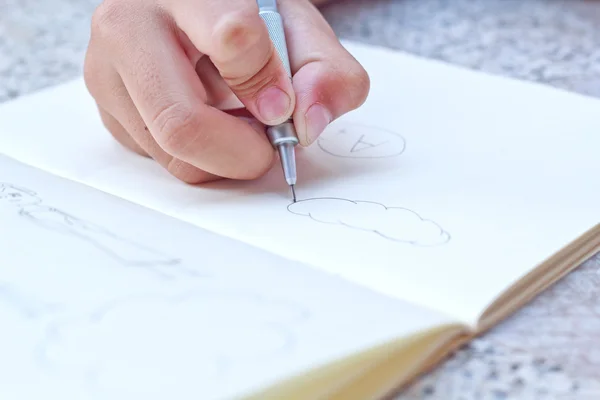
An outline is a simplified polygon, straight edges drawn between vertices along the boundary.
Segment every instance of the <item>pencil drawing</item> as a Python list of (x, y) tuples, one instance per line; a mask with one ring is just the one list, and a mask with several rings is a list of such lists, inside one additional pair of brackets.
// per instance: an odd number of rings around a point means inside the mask
[(310, 318), (310, 312), (301, 305), (255, 293), (239, 290), (213, 289), (196, 289), (175, 295), (155, 294), (132, 296), (114, 300), (92, 312), (75, 318), (68, 318), (51, 323), (35, 354), (38, 367), (48, 375), (57, 374), (67, 376), (74, 382), (81, 382), (92, 394), (118, 397), (123, 375), (128, 375), (127, 389), (130, 394), (149, 395), (153, 398), (183, 398), (195, 393), (207, 393), (210, 386), (218, 387), (228, 382), (231, 376), (243, 376), (259, 362), (270, 362), (286, 357), (296, 346), (295, 327)]
[(124, 265), (133, 266), (169, 266), (181, 263), (179, 259), (162, 254), (158, 251), (122, 237), (104, 228), (93, 223), (76, 217), (51, 206), (44, 205), (42, 200), (37, 193), (31, 190), (6, 183), (0, 183), (0, 205), (7, 204), (13, 206), (21, 217), (42, 228), (74, 237), (93, 246), (98, 250)]
[(345, 123), (338, 123), (327, 130), (322, 134), (318, 140), (319, 147), (326, 153), (333, 156), (343, 158), (366, 159), (380, 159), (400, 156), (406, 150), (406, 140), (399, 134), (383, 129), (365, 125)]
[(398, 207), (388, 207), (379, 203), (367, 201), (357, 201), (339, 198), (312, 198), (298, 201), (289, 205), (287, 210), (296, 215), (307, 217), (316, 222), (344, 227), (377, 235), (384, 239), (396, 242), (400, 242), (417, 246), (437, 246), (445, 244), (450, 241), (450, 234), (434, 221), (423, 218), (416, 212), (406, 208)]
[(0, 282), (0, 303), (3, 303), (19, 313), (22, 316), (28, 319), (34, 319), (50, 313), (54, 313), (60, 310), (60, 306), (57, 304), (51, 304), (35, 298), (35, 296), (27, 295), (23, 293), (12, 285), (5, 282)]

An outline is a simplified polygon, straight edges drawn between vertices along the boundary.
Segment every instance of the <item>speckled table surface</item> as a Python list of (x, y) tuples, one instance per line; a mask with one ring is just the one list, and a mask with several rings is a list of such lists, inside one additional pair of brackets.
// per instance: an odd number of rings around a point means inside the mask
[[(322, 10), (340, 37), (390, 47), (472, 68), (525, 80), (531, 80), (594, 96), (600, 96), (600, 2), (577, 0), (346, 0), (333, 3)], [(600, 256), (587, 263), (505, 322), (461, 351), (410, 387), (396, 400), (498, 400), (502, 399), (537, 400), (600, 400)], [(70, 79), (80, 73), (88, 38), (89, 18), (100, 0), (0, 0), (0, 102)]]

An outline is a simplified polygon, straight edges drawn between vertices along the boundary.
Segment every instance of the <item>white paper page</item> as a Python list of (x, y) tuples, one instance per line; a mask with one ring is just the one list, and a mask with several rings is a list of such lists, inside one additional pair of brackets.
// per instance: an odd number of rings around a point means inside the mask
[(445, 316), (381, 295), (247, 245), (217, 235), (90, 188), (29, 168), (0, 155), (0, 398), (27, 400), (46, 398), (57, 399), (221, 399), (242, 395), (320, 364), (382, 342), (450, 322)]
[(597, 150), (600, 145), (600, 101), (536, 85), (494, 77), (398, 53), (347, 43), (348, 47), (370, 73), (373, 88), (365, 106), (333, 123), (316, 145), (298, 153), (298, 195), (302, 201), (289, 208), (289, 193), (278, 167), (262, 180), (250, 182), (221, 182), (196, 189), (177, 182), (152, 161), (140, 158), (120, 148), (102, 127), (94, 105), (80, 81), (0, 107), (0, 148), (15, 157), (239, 240), (329, 272), (383, 293), (446, 311), (473, 325), (483, 310), (494, 298), (536, 265), (600, 221), (600, 192), (594, 182), (600, 166)]

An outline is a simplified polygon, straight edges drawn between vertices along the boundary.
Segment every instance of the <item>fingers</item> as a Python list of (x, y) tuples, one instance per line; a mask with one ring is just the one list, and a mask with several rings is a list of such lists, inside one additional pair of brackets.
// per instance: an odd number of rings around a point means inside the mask
[(196, 71), (207, 93), (207, 103), (216, 108), (223, 110), (245, 108), (244, 104), (240, 102), (220, 75), (219, 71), (215, 67), (208, 57), (203, 57), (196, 65)]
[[(118, 117), (116, 109), (113, 114), (142, 148), (147, 151), (162, 164), (166, 162), (165, 154), (175, 159), (176, 166), (167, 166), (177, 171), (186, 164), (212, 175), (235, 179), (253, 179), (263, 174), (272, 164), (274, 151), (264, 134), (260, 134), (249, 124), (233, 116), (206, 105), (206, 93), (191, 63), (189, 54), (181, 47), (177, 29), (165, 15), (160, 13), (140, 13), (139, 9), (129, 10), (118, 5), (125, 3), (114, 1), (113, 6), (96, 17), (102, 24), (96, 24), (91, 35), (98, 41), (110, 44), (113, 52), (119, 54), (113, 61), (115, 71), (123, 82), (124, 92), (130, 97), (130, 104), (123, 100), (126, 96), (115, 95), (120, 90), (108, 87), (105, 83), (95, 83), (97, 98), (107, 98), (106, 103), (118, 105), (128, 115)], [(131, 18), (125, 28), (118, 20)], [(131, 30), (130, 26), (135, 23), (135, 29)], [(102, 75), (90, 73), (92, 77)], [(95, 59), (102, 58), (100, 53)], [(153, 151), (153, 142), (157, 147)]]
[(94, 17), (91, 53), (86, 81), (99, 106), (103, 122), (117, 140), (134, 151), (151, 156), (172, 173), (184, 181), (204, 181), (223, 177), (235, 179), (254, 179), (264, 174), (274, 163), (275, 153), (261, 128), (216, 108), (236, 108), (223, 84), (232, 91), (246, 108), (263, 123), (271, 125), (284, 121), (293, 114), (302, 145), (311, 144), (332, 120), (360, 106), (368, 93), (369, 80), (365, 71), (341, 45), (319, 12), (306, 0), (279, 0), (285, 21), (294, 80), (292, 84), (272, 44), (255, 0), (201, 0), (156, 0), (152, 2), (137, 0), (106, 0)]
[(367, 97), (370, 85), (369, 77), (366, 71), (340, 43), (335, 34), (318, 10), (307, 0), (280, 0), (281, 11), (284, 16), (292, 70), (294, 74), (293, 82), (296, 94), (297, 105), (293, 117), (301, 144), (306, 146), (314, 142), (327, 126), (332, 121), (362, 105)]
[[(113, 88), (109, 91), (98, 89), (98, 85), (94, 84), (94, 79), (88, 86), (98, 102), (106, 105), (109, 109), (98, 106), (101, 119), (104, 125), (113, 137), (123, 146), (143, 156), (150, 156), (155, 160), (177, 179), (190, 184), (202, 183), (221, 178), (201, 170), (170, 155), (160, 148), (145, 126), (121, 82), (117, 74), (104, 68), (103, 76), (104, 88)], [(93, 60), (88, 57), (86, 61), (86, 70), (87, 74), (91, 73), (90, 69), (94, 69)]]
[(284, 122), (291, 116), (295, 106), (295, 97), (292, 84), (270, 39), (267, 28), (260, 16), (256, 0), (206, 0), (202, 2), (188, 1), (165, 0), (165, 7), (173, 17), (177, 26), (183, 30), (198, 50), (208, 56), (230, 88), (249, 111), (265, 124), (273, 125)]
[(148, 156), (148, 154), (145, 150), (141, 148), (137, 142), (133, 139), (122, 125), (109, 113), (101, 107), (98, 107), (100, 116), (102, 121), (104, 125), (111, 134), (120, 144), (142, 156)]

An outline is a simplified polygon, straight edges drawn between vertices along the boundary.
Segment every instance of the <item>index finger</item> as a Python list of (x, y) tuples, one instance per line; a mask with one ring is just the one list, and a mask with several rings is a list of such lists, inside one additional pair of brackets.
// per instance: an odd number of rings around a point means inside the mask
[(118, 40), (119, 52), (128, 55), (116, 58), (115, 67), (140, 115), (159, 146), (169, 154), (211, 174), (234, 179), (251, 179), (261, 176), (271, 165), (274, 158), (274, 150), (264, 135), (257, 132), (251, 125), (236, 117), (227, 114), (206, 104), (206, 94), (194, 68), (178, 40), (177, 32), (162, 14), (156, 14), (138, 23), (150, 25), (145, 29), (139, 26), (127, 36), (127, 40)]
[(180, 29), (184, 31), (196, 48), (201, 52), (208, 55), (222, 77), (234, 93), (249, 111), (263, 123), (273, 125), (284, 122), (291, 117), (295, 106), (295, 93), (289, 77), (270, 38), (266, 25), (259, 15), (257, 0), (207, 0), (200, 2), (190, 0), (186, 1), (165, 0), (167, 9)]

